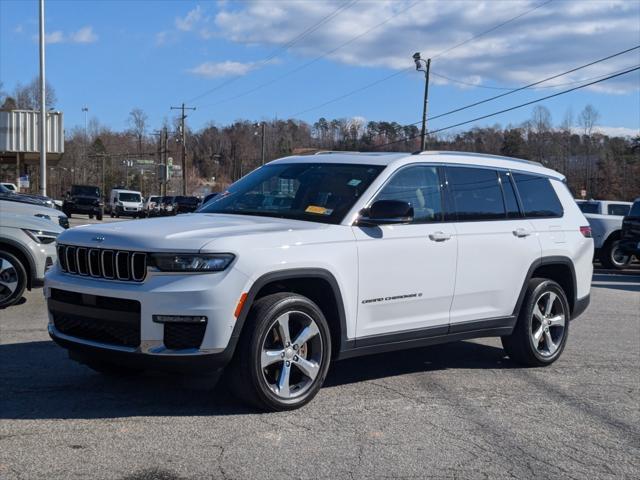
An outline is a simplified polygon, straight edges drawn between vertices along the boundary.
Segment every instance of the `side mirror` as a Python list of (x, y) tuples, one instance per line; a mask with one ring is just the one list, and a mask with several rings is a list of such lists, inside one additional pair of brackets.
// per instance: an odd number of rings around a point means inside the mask
[(369, 208), (362, 211), (356, 223), (363, 226), (388, 224), (409, 223), (413, 220), (414, 214), (413, 208), (409, 202), (394, 200), (380, 200), (373, 203)]

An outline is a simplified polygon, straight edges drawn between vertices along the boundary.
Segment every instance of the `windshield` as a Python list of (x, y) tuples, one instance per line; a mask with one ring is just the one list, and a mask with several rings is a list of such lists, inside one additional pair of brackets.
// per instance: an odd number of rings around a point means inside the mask
[(198, 213), (217, 213), (267, 216), (335, 224), (339, 224), (357, 200), (384, 168), (383, 166), (352, 164), (312, 163), (302, 164), (286, 164), (282, 163), (261, 167), (232, 185), (224, 192), (199, 209)]
[(640, 217), (640, 200), (636, 200), (631, 208), (631, 209), (628, 215), (630, 217)]
[(127, 202), (141, 202), (141, 198), (140, 194), (136, 193), (132, 193), (122, 192), (118, 194), (118, 198), (120, 201)]
[(99, 188), (90, 186), (72, 186), (71, 191), (71, 195), (76, 196), (84, 196), (99, 197), (100, 195)]
[(14, 193), (13, 191), (5, 187), (4, 185), (0, 184), (0, 193)]
[(161, 201), (161, 197), (151, 196), (153, 197), (149, 197), (149, 202), (156, 202), (156, 203), (160, 201)]
[(580, 209), (583, 213), (594, 214), (598, 214), (599, 212), (599, 204), (594, 202), (582, 202), (584, 203), (579, 203), (578, 205)]

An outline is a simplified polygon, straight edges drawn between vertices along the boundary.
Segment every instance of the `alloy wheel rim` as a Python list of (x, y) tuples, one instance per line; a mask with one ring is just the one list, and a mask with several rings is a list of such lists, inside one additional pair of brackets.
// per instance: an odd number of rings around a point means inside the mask
[(623, 253), (619, 246), (619, 242), (615, 242), (611, 250), (611, 259), (613, 263), (619, 266), (623, 266), (629, 263), (630, 256)]
[(16, 267), (8, 260), (4, 258), (0, 258), (0, 301), (3, 301), (12, 296), (16, 291), (18, 287), (18, 272)]
[(560, 297), (555, 293), (551, 291), (546, 291), (539, 296), (534, 305), (532, 322), (531, 323), (531, 337), (534, 347), (541, 356), (546, 357), (551, 357), (556, 353), (562, 342), (565, 332), (566, 317), (564, 305)]
[(306, 313), (299, 311), (289, 311), (279, 316), (271, 325), (262, 343), (260, 365), (264, 381), (269, 389), (278, 397), (285, 400), (289, 400), (303, 395), (310, 389), (318, 375), (323, 361), (324, 347), (318, 326), (314, 319)]

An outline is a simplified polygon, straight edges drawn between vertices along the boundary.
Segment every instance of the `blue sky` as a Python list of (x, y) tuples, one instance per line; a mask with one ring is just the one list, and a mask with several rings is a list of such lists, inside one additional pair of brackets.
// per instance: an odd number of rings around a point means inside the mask
[[(473, 86), (464, 85), (436, 76), (432, 77), (429, 111), (434, 115), (503, 92), (483, 87), (517, 87), (640, 44), (640, 1), (552, 1), (533, 11), (543, 0), (477, 1), (370, 0), (316, 1), (203, 1), (47, 0), (46, 5), (47, 33), (47, 75), (58, 96), (57, 108), (65, 112), (66, 130), (85, 123), (81, 108), (87, 104), (90, 116), (113, 129), (126, 129), (128, 112), (136, 106), (147, 112), (151, 129), (176, 115), (168, 108), (183, 101), (198, 108), (187, 119), (192, 128), (200, 128), (209, 123), (226, 124), (237, 119), (297, 118), (311, 122), (320, 118), (361, 117), (367, 120), (393, 120), (404, 123), (420, 121), (423, 75), (411, 70), (413, 51), (420, 50), (424, 56), (434, 56), (432, 72)], [(640, 76), (635, 73), (542, 103), (551, 111), (554, 123), (559, 125), (569, 108), (575, 117), (588, 102), (600, 112), (599, 126), (604, 132), (632, 134), (640, 129)], [(18, 82), (27, 83), (38, 73), (38, 2), (34, 0), (0, 0), (0, 80), (5, 91), (11, 92)], [(527, 91), (431, 122), (433, 130), (569, 88), (575, 84)], [(640, 64), (640, 49), (557, 80), (557, 85), (594, 78)], [(532, 106), (479, 122), (475, 125), (517, 124), (531, 117)], [(396, 72), (402, 73), (373, 87), (311, 111), (300, 113)], [(475, 40), (444, 53), (436, 55), (523, 12), (529, 13)], [(325, 54), (320, 60), (252, 93), (244, 93)], [(301, 38), (300, 34), (311, 27), (316, 27)]]

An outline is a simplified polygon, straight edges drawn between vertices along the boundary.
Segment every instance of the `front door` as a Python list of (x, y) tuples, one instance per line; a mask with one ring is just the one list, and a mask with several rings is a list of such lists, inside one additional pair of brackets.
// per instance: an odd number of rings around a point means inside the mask
[[(359, 273), (358, 306), (356, 333), (356, 343), (362, 338), (430, 329), (433, 333), (439, 326), (445, 334), (449, 323), (449, 312), (453, 296), (456, 266), (457, 239), (453, 224), (444, 222), (442, 188), (438, 166), (415, 165), (403, 168), (394, 174), (373, 200), (397, 200), (410, 202), (414, 210), (413, 223), (386, 225), (372, 227), (352, 226), (357, 240)], [(421, 332), (412, 332), (419, 336)]]

